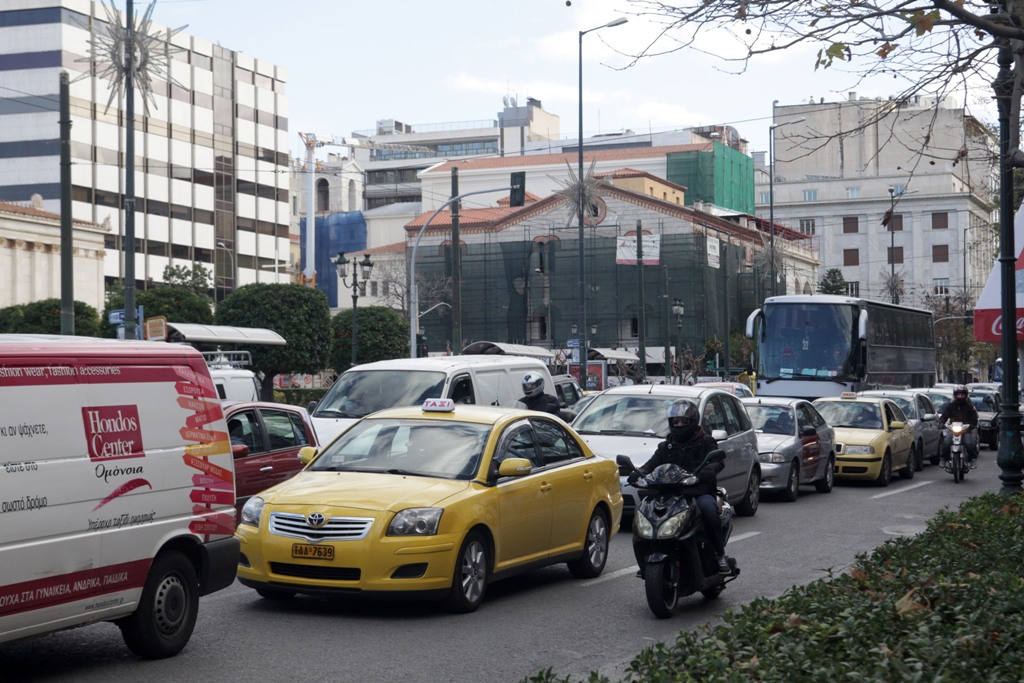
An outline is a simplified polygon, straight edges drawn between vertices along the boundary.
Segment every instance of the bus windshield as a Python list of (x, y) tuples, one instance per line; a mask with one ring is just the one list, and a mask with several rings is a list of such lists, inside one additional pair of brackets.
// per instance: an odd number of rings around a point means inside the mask
[(824, 379), (834, 381), (855, 380), (858, 307), (854, 305), (829, 303), (771, 303), (764, 308), (763, 325), (758, 341), (758, 378), (768, 381), (785, 378)]

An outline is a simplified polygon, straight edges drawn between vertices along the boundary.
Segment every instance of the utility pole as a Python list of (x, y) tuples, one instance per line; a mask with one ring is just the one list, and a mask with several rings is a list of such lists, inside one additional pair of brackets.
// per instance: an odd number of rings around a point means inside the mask
[(454, 165), (451, 171), (451, 188), (452, 208), (451, 216), (452, 224), (452, 281), (453, 285), (452, 300), (452, 355), (460, 355), (462, 347), (461, 312), (461, 256), (459, 222), (460, 201), (457, 199), (459, 195), (458, 182), (458, 167)]
[(642, 221), (638, 219), (636, 223), (636, 240), (638, 296), (638, 354), (639, 358), (638, 371), (638, 383), (644, 383), (646, 376), (646, 363), (645, 314), (644, 271), (643, 248)]

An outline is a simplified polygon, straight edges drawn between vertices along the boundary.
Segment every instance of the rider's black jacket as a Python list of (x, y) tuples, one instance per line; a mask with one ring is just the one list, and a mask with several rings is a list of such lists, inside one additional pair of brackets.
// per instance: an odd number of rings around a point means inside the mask
[(976, 429), (978, 425), (978, 412), (969, 399), (962, 401), (952, 401), (947, 404), (940, 414), (938, 421), (940, 425), (945, 425), (947, 421), (960, 422), (970, 425)]
[[(658, 466), (664, 464), (675, 464), (692, 473), (704, 460), (708, 453), (718, 448), (717, 442), (698, 427), (694, 435), (685, 441), (681, 441), (671, 434), (659, 444), (653, 457), (646, 463), (637, 469), (641, 476), (647, 476)], [(705, 467), (698, 475), (700, 493), (713, 495), (717, 486), (717, 474), (725, 466), (721, 463), (714, 463)]]
[(546, 412), (555, 415), (560, 415), (561, 406), (557, 398), (549, 394), (541, 393), (534, 396), (524, 396), (519, 399), (528, 409), (542, 412)]

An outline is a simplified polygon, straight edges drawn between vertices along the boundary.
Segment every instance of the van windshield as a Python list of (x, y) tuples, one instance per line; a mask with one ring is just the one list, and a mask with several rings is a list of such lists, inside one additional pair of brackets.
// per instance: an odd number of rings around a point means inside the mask
[(341, 375), (313, 412), (313, 417), (332, 418), (360, 418), (379, 410), (395, 407), (421, 405), (426, 398), (441, 398), (446, 376), (444, 372), (405, 370), (350, 370)]

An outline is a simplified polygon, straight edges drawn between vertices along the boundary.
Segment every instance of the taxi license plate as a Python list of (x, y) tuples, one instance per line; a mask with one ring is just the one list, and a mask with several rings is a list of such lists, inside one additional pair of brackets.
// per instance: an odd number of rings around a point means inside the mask
[(296, 543), (292, 545), (292, 558), (334, 560), (334, 546), (326, 545), (317, 545)]

